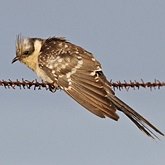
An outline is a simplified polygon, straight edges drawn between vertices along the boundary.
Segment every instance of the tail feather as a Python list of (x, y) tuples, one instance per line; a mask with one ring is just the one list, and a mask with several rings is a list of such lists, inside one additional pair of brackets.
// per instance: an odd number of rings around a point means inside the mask
[(126, 114), (125, 114), (138, 128), (147, 135), (153, 138), (155, 138), (159, 139), (157, 135), (152, 132), (149, 128), (145, 126), (145, 124), (139, 122), (135, 119), (131, 117)]
[(155, 131), (163, 136), (165, 135), (160, 131), (153, 125), (147, 120), (145, 118), (135, 111), (125, 103), (119, 99), (119, 98), (114, 95), (110, 94), (109, 97), (109, 99), (113, 102), (117, 109), (123, 112), (136, 126), (146, 134), (151, 137), (154, 138), (158, 138), (149, 128), (149, 127), (153, 129)]

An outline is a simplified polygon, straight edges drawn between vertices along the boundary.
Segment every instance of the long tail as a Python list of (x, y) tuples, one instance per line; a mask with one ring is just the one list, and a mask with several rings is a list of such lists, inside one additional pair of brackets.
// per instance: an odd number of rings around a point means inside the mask
[(109, 97), (109, 98), (114, 105), (115, 105), (117, 109), (123, 112), (137, 127), (147, 135), (153, 138), (153, 139), (157, 138), (159, 139), (157, 135), (156, 134), (152, 132), (150, 128), (151, 128), (158, 133), (163, 136), (165, 135), (153, 125), (147, 120), (145, 118), (135, 111), (125, 103), (117, 97), (114, 95), (110, 94)]

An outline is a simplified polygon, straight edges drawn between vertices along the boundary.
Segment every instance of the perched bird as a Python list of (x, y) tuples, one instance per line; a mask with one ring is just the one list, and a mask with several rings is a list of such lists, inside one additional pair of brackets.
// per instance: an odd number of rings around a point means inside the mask
[(129, 106), (117, 97), (111, 87), (109, 82), (106, 78), (102, 70), (101, 65), (94, 57), (93, 54), (80, 47), (69, 42), (63, 38), (52, 37), (47, 39), (35, 38), (25, 38), (18, 35), (16, 43), (16, 56), (13, 60), (12, 63), (18, 60), (34, 71), (44, 82), (52, 83), (57, 87), (63, 90), (76, 101), (88, 110), (94, 114), (102, 118), (108, 117), (117, 121), (120, 118), (116, 112), (118, 110), (122, 112), (142, 131), (147, 135), (153, 138), (158, 137), (153, 131), (157, 132), (159, 134), (164, 136), (164, 134), (142, 116), (135, 111)]

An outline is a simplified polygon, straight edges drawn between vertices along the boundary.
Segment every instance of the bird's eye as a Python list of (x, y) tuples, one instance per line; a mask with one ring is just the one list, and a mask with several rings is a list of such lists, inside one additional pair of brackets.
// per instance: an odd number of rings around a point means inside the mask
[(25, 51), (24, 50), (23, 55), (29, 55), (30, 51)]

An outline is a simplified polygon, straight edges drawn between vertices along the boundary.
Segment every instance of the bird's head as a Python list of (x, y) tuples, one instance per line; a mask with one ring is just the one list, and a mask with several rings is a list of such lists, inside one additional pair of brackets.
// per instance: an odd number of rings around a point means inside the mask
[(20, 35), (18, 35), (16, 42), (16, 57), (12, 60), (12, 64), (13, 63), (17, 61), (19, 61), (23, 63), (33, 70), (34, 70), (34, 66), (37, 61), (36, 61), (38, 56), (40, 53), (41, 48), (43, 43), (43, 40), (38, 38), (25, 38)]

